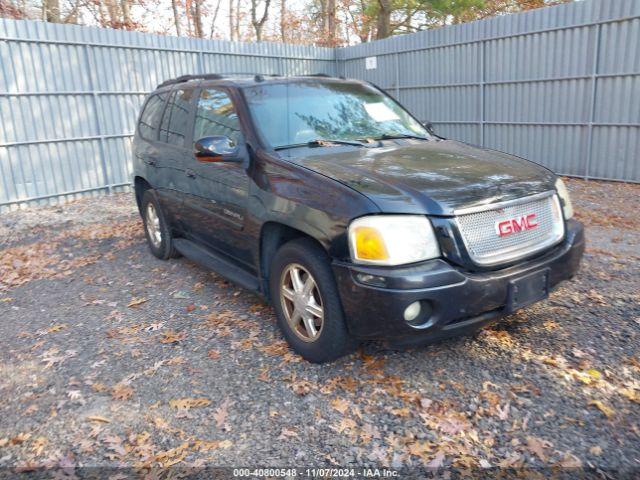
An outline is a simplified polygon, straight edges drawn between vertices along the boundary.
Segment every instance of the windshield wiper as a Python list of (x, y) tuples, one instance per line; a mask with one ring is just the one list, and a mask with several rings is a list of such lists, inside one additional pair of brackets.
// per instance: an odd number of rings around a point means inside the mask
[(303, 143), (284, 145), (273, 148), (276, 150), (279, 150), (292, 148), (307, 147), (319, 147), (340, 145), (361, 146), (366, 146), (366, 144), (362, 142), (358, 141), (353, 141), (334, 139), (318, 139)]
[(372, 139), (375, 140), (380, 140), (403, 139), (415, 139), (431, 141), (430, 140), (429, 138), (417, 135), (405, 134), (384, 134), (380, 136)]

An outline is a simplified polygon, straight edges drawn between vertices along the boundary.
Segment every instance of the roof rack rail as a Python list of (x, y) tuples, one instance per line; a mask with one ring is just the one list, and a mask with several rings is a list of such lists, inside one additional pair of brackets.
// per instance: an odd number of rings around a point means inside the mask
[(264, 77), (280, 77), (280, 74), (264, 74), (248, 72), (226, 72), (222, 74), (208, 73), (210, 74), (199, 74), (185, 75), (172, 79), (167, 80), (159, 84), (156, 88), (159, 88), (171, 85), (199, 79), (204, 80), (215, 80), (222, 79), (228, 76), (241, 75), (254, 76), (255, 80), (259, 82), (264, 80)]
[(346, 79), (344, 76), (337, 76), (331, 75), (324, 73), (315, 73), (311, 74), (306, 74), (301, 76), (312, 77), (332, 78), (338, 78), (343, 80)]
[(221, 79), (224, 77), (219, 74), (192, 74), (188, 75), (183, 75), (179, 77), (172, 79), (167, 80), (159, 84), (156, 88), (159, 88), (175, 84), (182, 83), (193, 80), (199, 79), (208, 80)]

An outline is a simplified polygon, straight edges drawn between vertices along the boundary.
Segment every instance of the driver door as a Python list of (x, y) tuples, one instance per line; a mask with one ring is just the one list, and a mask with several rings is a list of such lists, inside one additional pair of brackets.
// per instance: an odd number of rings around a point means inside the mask
[(186, 172), (193, 185), (192, 193), (185, 202), (185, 208), (190, 210), (190, 234), (199, 242), (248, 266), (251, 266), (251, 255), (245, 230), (245, 223), (249, 184), (247, 171), (249, 160), (246, 150), (240, 124), (232, 99), (226, 90), (218, 88), (202, 88), (199, 92), (194, 123), (193, 143), (204, 137), (217, 136), (226, 136), (242, 147), (243, 158), (239, 161), (201, 162), (193, 154), (186, 162)]

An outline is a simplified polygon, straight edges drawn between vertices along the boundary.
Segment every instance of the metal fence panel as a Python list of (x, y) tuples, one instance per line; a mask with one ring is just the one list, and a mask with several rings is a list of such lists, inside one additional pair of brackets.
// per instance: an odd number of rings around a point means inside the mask
[(335, 54), (333, 49), (267, 43), (251, 44), (160, 36), (131, 32), (38, 22), (0, 19), (0, 199), (0, 211), (33, 202), (46, 203), (128, 186), (131, 180), (130, 145), (135, 122), (146, 93), (164, 80), (184, 74), (205, 72), (228, 73), (301, 74), (318, 73), (336, 74)]
[[(125, 187), (130, 183), (130, 146), (135, 120), (146, 93), (167, 78), (193, 72), (288, 74), (328, 73), (369, 80), (388, 90), (422, 120), (430, 120), (444, 136), (520, 155), (539, 162), (562, 174), (640, 182), (640, 2), (636, 0), (588, 0), (407, 35), (340, 49), (265, 43), (246, 44), (223, 41), (168, 37), (133, 32), (0, 19), (0, 211), (33, 201), (48, 202)], [(367, 57), (375, 57), (375, 68), (367, 67)]]
[[(636, 0), (589, 0), (517, 14), (498, 17), (340, 49), (336, 53), (340, 74), (372, 81), (392, 93), (421, 120), (432, 122), (438, 131), (447, 137), (520, 155), (543, 164), (562, 174), (617, 180), (640, 182), (640, 2)], [(377, 69), (366, 69), (366, 57), (376, 57)]]

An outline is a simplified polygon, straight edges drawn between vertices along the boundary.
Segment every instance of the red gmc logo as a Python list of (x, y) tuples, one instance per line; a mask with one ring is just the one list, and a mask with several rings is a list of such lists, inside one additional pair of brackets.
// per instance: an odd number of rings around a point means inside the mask
[(538, 226), (538, 224), (535, 219), (537, 215), (534, 213), (521, 216), (512, 219), (496, 222), (495, 226), (497, 235), (501, 237), (509, 235), (518, 232), (530, 230)]

